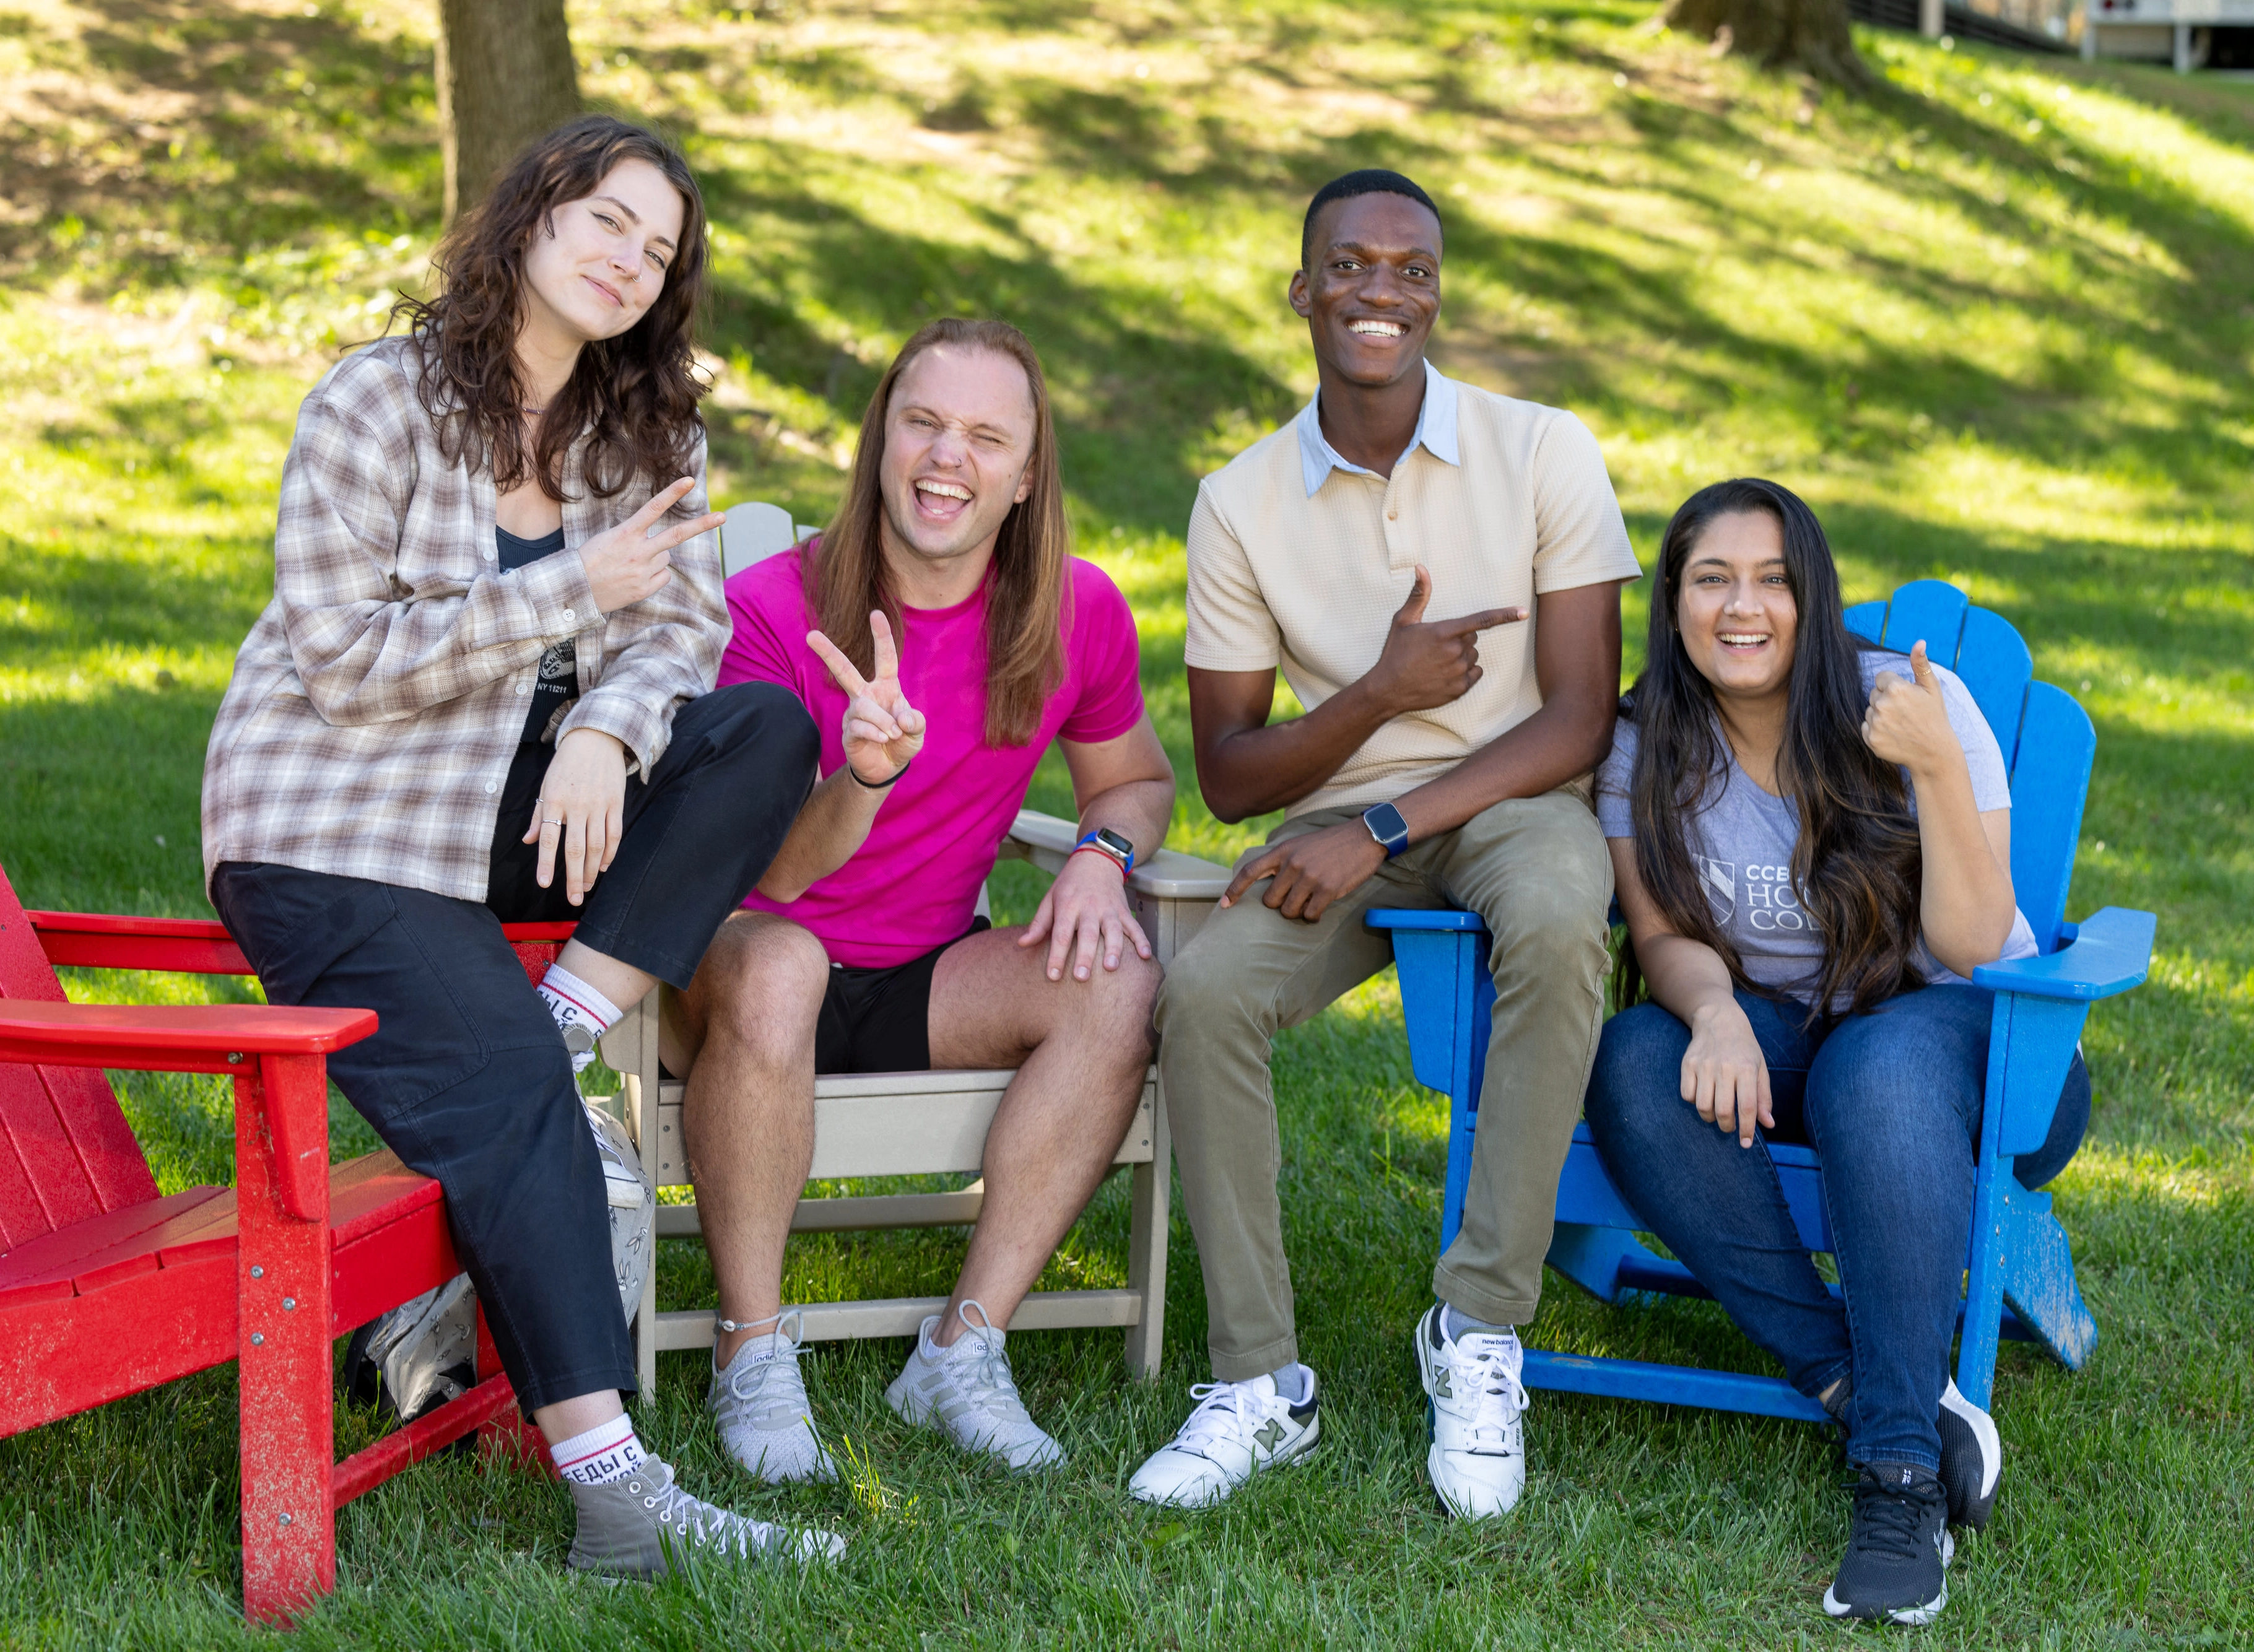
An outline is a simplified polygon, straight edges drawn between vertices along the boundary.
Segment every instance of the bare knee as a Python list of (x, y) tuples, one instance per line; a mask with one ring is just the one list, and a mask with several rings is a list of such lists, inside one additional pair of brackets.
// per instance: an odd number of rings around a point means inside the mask
[(1129, 950), (1116, 970), (1098, 970), (1090, 982), (1081, 988), (1093, 1001), (1078, 1014), (1066, 1018), (1062, 1030), (1079, 1032), (1117, 1056), (1122, 1065), (1139, 1069), (1147, 1065), (1157, 1045), (1152, 1017), (1164, 977), (1161, 967), (1153, 961), (1146, 961)]
[(724, 923), (706, 954), (682, 1001), (700, 1038), (725, 1037), (758, 1046), (810, 1035), (829, 984), (829, 960), (821, 942), (802, 926), (770, 914), (747, 913)]

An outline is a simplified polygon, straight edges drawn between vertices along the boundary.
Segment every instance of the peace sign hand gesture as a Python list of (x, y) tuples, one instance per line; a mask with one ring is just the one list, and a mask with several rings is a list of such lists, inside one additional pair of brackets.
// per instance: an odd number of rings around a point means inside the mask
[(865, 680), (840, 649), (819, 629), (809, 633), (807, 640), (850, 699), (843, 718), (842, 738), (845, 760), (858, 779), (873, 788), (890, 784), (920, 751), (925, 740), (926, 719), (905, 699), (899, 680), (898, 656), (888, 620), (880, 610), (870, 615), (874, 646), (873, 676)]

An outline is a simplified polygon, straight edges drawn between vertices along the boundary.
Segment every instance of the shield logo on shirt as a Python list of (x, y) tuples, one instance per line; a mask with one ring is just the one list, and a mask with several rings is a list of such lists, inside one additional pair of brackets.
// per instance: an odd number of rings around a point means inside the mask
[(1737, 895), (1736, 865), (1732, 863), (1724, 863), (1706, 857), (1693, 855), (1700, 882), (1704, 886), (1711, 909), (1717, 923), (1726, 924), (1733, 915)]

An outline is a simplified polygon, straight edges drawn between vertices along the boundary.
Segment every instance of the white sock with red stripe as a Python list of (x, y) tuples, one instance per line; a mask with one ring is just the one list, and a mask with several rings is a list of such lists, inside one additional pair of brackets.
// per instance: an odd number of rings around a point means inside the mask
[(550, 1447), (551, 1458), (562, 1479), (580, 1485), (602, 1485), (626, 1477), (647, 1459), (630, 1418), (622, 1413), (619, 1418)]
[(621, 1018), (622, 1012), (592, 986), (556, 964), (550, 964), (538, 989), (570, 1052), (575, 1074), (584, 1071), (595, 1057), (597, 1040)]

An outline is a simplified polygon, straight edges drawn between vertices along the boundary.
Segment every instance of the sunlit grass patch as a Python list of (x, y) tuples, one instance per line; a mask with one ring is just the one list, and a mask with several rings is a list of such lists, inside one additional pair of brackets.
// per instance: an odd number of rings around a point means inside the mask
[[(572, 13), (590, 96), (666, 122), (690, 146), (714, 219), (712, 480), (718, 499), (770, 498), (811, 523), (835, 508), (864, 402), (893, 349), (934, 312), (1001, 313), (1027, 327), (1051, 369), (1075, 531), (1137, 608), (1148, 703), (1184, 784), (1168, 843), (1227, 863), (1273, 822), (1218, 822), (1195, 794), (1183, 675), (1183, 535), (1196, 479), (1295, 415), (1314, 386), (1303, 330), (1282, 304), (1307, 192), (1348, 165), (1396, 164), (1432, 187), (1446, 214), (1448, 304), (1435, 353), (1460, 377), (1578, 410), (1602, 441), (1641, 555), (1692, 488), (1727, 473), (1770, 473), (1816, 504), (1855, 601), (1941, 577), (2008, 616), (2100, 731), (2070, 916), (2112, 903), (2160, 914), (2153, 980), (2092, 1014), (2093, 1137), (2054, 1186), (2102, 1340), (2079, 1375), (2007, 1346), (1996, 1407), (2012, 1458), (1998, 1521), (1960, 1556), (1936, 1646), (2234, 1644), (2254, 1634), (2243, 1599), (2254, 1222), (2254, 93), (2227, 80), (1862, 35), (1886, 84), (1866, 101), (1818, 96), (1642, 24), (1645, 6), (1080, 5), (948, 0), (918, 10), (626, 0)], [(1828, 1632), (1816, 1605), (1845, 1527), (1817, 1431), (1667, 1408), (1537, 1396), (1529, 1502), (1499, 1528), (1453, 1526), (1432, 1509), (1408, 1331), (1429, 1299), (1447, 1103), (1413, 1082), (1394, 978), (1386, 971), (1276, 1043), (1282, 1199), (1304, 1354), (1326, 1382), (1323, 1456), (1206, 1516), (1132, 1506), (1124, 1485), (1209, 1372), (1196, 1249), (1177, 1202), (1162, 1381), (1126, 1384), (1114, 1332), (1014, 1337), (1012, 1363), (1073, 1462), (1038, 1485), (987, 1474), (883, 1405), (898, 1344), (822, 1348), (807, 1361), (816, 1413), (900, 1502), (879, 1516), (841, 1488), (760, 1491), (724, 1462), (703, 1415), (704, 1356), (667, 1355), (640, 1423), (702, 1494), (847, 1530), (856, 1547), (835, 1575), (598, 1592), (560, 1572), (569, 1515), (544, 1485), (430, 1463), (344, 1513), (340, 1594), (298, 1633), (309, 1644), (968, 1643), (1788, 1646)], [(0, 133), (11, 145), (0, 248), (0, 860), (30, 905), (203, 914), (196, 798), (204, 739), (239, 641), (270, 593), (275, 480), (304, 386), (424, 271), (439, 224), (429, 14), (252, 0), (136, 7), (24, 0), (0, 18)], [(30, 1644), (235, 1644), (234, 1613), (233, 1377), (223, 1371), (5, 1443), (18, 1497), (0, 1500), (0, 1634)], [(1566, 1350), (1770, 1368), (1711, 1303), (1606, 1307), (1553, 1278), (1529, 1342)], [(798, 1300), (944, 1292), (963, 1236), (944, 1230), (794, 1241), (785, 1287)], [(120, 1087), (165, 1188), (228, 1179), (234, 1144), (224, 1080), (154, 1074)], [(1124, 1185), (1115, 1177), (1043, 1275), (1051, 1289), (1124, 1281)], [(72, 971), (77, 999), (243, 1002), (243, 983)], [(716, 1300), (704, 1251), (668, 1242), (659, 1260), (668, 1305)], [(1040, 879), (1012, 864), (993, 880), (998, 920), (1030, 915)], [(1648, 581), (1626, 593), (1628, 670), (1640, 659)], [(1069, 785), (1052, 758), (1030, 801), (1069, 814)], [(340, 1154), (374, 1144), (340, 1100), (331, 1116)]]

